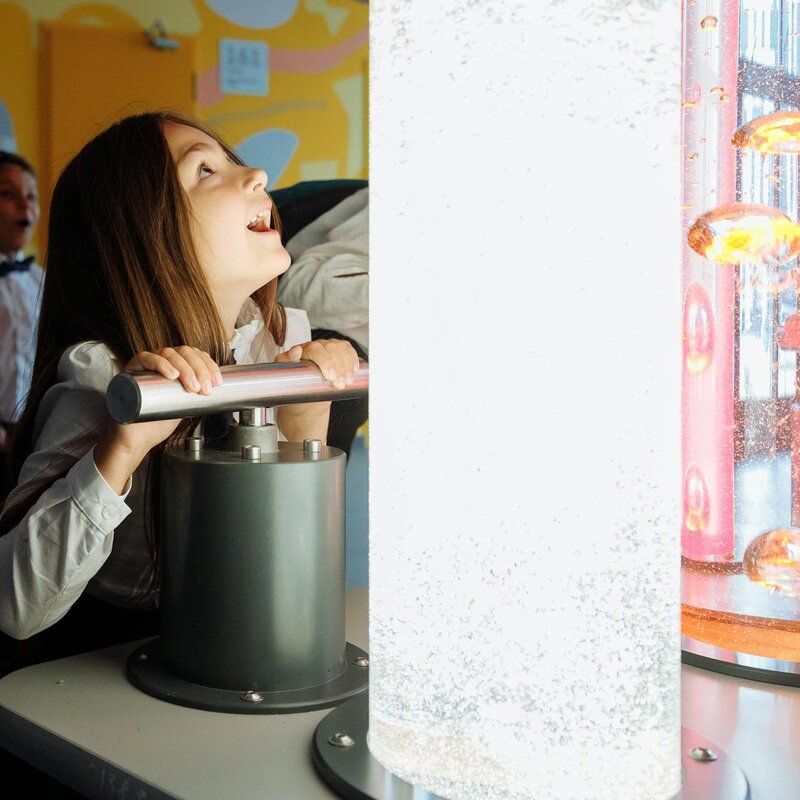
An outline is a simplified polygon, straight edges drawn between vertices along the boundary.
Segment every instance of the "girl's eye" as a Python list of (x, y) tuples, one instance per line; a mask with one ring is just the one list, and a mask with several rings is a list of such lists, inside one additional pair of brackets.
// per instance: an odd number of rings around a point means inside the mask
[(202, 179), (207, 177), (210, 175), (214, 174), (214, 170), (210, 168), (206, 163), (202, 163), (199, 168), (198, 172), (198, 176)]

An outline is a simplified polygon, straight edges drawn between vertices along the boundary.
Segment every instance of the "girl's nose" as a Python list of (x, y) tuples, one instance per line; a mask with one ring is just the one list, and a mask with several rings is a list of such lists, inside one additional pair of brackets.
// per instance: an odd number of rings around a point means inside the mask
[(257, 168), (252, 168), (248, 170), (247, 181), (247, 186), (250, 191), (258, 192), (259, 191), (266, 191), (268, 180), (268, 175), (263, 169)]

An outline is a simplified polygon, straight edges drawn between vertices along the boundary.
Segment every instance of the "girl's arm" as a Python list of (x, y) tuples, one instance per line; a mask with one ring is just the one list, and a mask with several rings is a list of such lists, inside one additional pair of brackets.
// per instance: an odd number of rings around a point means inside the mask
[[(50, 475), (61, 475), (39, 497), (21, 521), (0, 538), (0, 630), (16, 639), (25, 639), (49, 627), (65, 615), (109, 557), (116, 529), (132, 511), (125, 501), (133, 472), (152, 446), (168, 437), (178, 421), (143, 423), (126, 426), (109, 423), (103, 391), (118, 369), (107, 348), (98, 343), (86, 343), (68, 351), (59, 366), (59, 382), (44, 396), (38, 415), (45, 420), (36, 437), (36, 447), (23, 466), (18, 486), (8, 495), (3, 511), (10, 511)], [(195, 379), (203, 392), (207, 379), (214, 383), (216, 365), (203, 353), (200, 357), (177, 348), (172, 353), (141, 353), (126, 366), (130, 369), (152, 369), (172, 378), (176, 370), (185, 388), (192, 392)]]
[[(170, 436), (179, 424), (180, 419), (121, 425), (109, 419), (103, 435), (95, 448), (94, 459), (98, 470), (113, 489), (121, 494), (136, 469), (150, 450)], [(182, 346), (174, 348), (164, 348), (153, 353), (145, 352), (136, 355), (125, 367), (125, 371), (146, 370), (156, 372), (170, 379), (180, 379), (186, 391), (209, 395), (215, 387), (222, 384), (222, 376), (218, 365), (205, 353), (196, 348)]]
[(108, 558), (115, 528), (132, 512), (126, 503), (127, 492), (118, 494), (105, 481), (94, 465), (93, 446), (102, 430), (106, 411), (103, 395), (95, 391), (62, 385), (52, 388), (46, 397), (53, 411), (38, 439), (36, 451), (26, 460), (19, 484), (8, 496), (4, 509), (10, 511), (51, 475), (61, 475), (40, 496), (20, 522), (0, 538), (0, 630), (14, 638), (25, 639), (48, 627), (64, 616)]
[[(287, 352), (280, 354), (275, 358), (276, 362), (307, 360), (316, 364), (324, 378), (331, 382), (335, 388), (343, 389), (352, 384), (360, 365), (358, 355), (350, 343), (344, 340), (334, 339), (319, 339), (291, 347)], [(278, 408), (277, 413), (278, 427), (288, 441), (302, 441), (307, 438), (320, 439), (324, 445), (327, 440), (327, 434), (330, 411), (330, 402), (321, 402), (285, 405)]]

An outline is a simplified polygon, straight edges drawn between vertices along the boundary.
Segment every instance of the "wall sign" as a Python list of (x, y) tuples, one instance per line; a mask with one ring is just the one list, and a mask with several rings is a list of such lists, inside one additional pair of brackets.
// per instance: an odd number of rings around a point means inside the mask
[(266, 96), (268, 92), (268, 45), (263, 42), (221, 38), (219, 42), (219, 87), (223, 94)]

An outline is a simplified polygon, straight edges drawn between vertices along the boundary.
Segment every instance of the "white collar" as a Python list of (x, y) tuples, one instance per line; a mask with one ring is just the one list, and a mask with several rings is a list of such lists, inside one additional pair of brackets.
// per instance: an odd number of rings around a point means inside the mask
[[(247, 362), (251, 360), (254, 340), (264, 329), (264, 323), (259, 308), (252, 299), (248, 298), (244, 304), (237, 319), (235, 331), (229, 342), (229, 346), (232, 351), (235, 363)], [(261, 343), (260, 341), (255, 349), (260, 349)]]
[(0, 263), (20, 261), (24, 257), (24, 253), (23, 249), (9, 255), (4, 254), (0, 254)]

